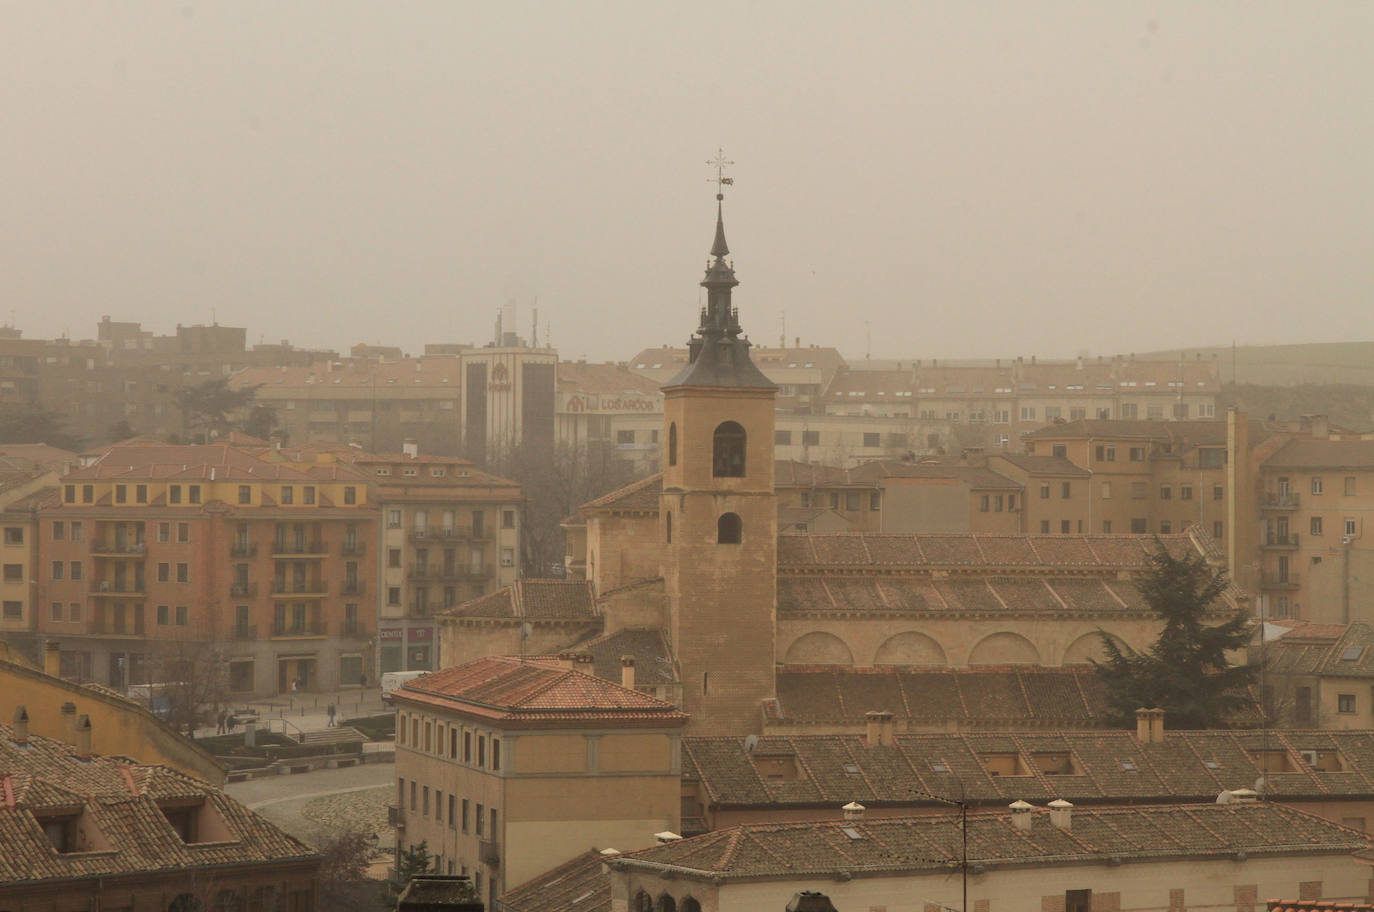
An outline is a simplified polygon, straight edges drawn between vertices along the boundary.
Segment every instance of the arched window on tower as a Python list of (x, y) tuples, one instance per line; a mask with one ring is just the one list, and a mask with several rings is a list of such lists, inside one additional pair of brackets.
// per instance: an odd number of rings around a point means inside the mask
[(742, 521), (739, 515), (734, 513), (723, 513), (718, 520), (718, 544), (740, 544), (742, 540)]
[(689, 896), (684, 899), (680, 905), (679, 912), (701, 912), (701, 908), (699, 902), (694, 898)]
[(656, 906), (656, 912), (677, 912), (677, 906), (675, 900), (671, 895), (664, 893), (659, 896)]
[(669, 466), (675, 466), (677, 463), (677, 433), (675, 422), (670, 424), (668, 431), (668, 456), (667, 461)]
[(713, 440), (713, 477), (744, 477), (746, 472), (746, 432), (740, 424), (728, 420), (719, 425), (715, 430)]
[(641, 889), (636, 895), (633, 906), (632, 912), (653, 912), (653, 900), (646, 892)]

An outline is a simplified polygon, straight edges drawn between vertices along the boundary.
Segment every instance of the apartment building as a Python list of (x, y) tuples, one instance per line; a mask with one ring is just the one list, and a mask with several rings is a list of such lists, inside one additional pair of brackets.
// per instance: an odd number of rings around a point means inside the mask
[(228, 661), (228, 689), (244, 696), (356, 685), (374, 661), (369, 642), (376, 632), (376, 571), (368, 556), (376, 554), (378, 514), (366, 476), (324, 454), (309, 463), (268, 462), (255, 452), (226, 445), (180, 446), (149, 444), (113, 447), (90, 464), (62, 476), (60, 501), (39, 511), (40, 631), (62, 643), (64, 674), (117, 687), (150, 681), (160, 656), (187, 643), (211, 643)]
[(624, 460), (639, 474), (655, 471), (661, 462), (659, 434), (662, 426), (663, 400), (658, 383), (621, 365), (563, 361), (558, 364), (555, 438), (559, 446), (575, 453), (588, 453), (590, 459), (605, 455)]
[(465, 459), (421, 454), (412, 442), (401, 453), (377, 454), (342, 449), (338, 456), (370, 481), (382, 523), (377, 554), (372, 557), (378, 579), (377, 598), (378, 673), (405, 670), (431, 670), (439, 667), (439, 643), (434, 616), (443, 610), (512, 584), (519, 574), (522, 494), (518, 483), (486, 473)]
[(397, 708), (396, 809), (398, 847), (426, 843), (440, 873), (468, 874), (491, 909), (500, 894), (566, 859), (570, 845), (603, 845), (627, 850), (651, 846), (657, 832), (677, 832), (680, 820), (681, 732), (688, 718), (669, 703), (573, 669), (570, 662), (490, 656), (414, 680), (392, 693)]
[(76, 459), (75, 454), (42, 444), (0, 445), (0, 631), (10, 646), (25, 652), (35, 661), (39, 653), (37, 641), (39, 595), (38, 528), (37, 514), (40, 506), (56, 496), (58, 479)]

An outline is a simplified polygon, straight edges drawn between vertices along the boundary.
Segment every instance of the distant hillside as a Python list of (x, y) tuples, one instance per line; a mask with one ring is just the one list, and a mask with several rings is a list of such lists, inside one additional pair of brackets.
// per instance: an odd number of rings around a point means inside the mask
[(1201, 354), (1203, 360), (1218, 359), (1222, 380), (1242, 383), (1285, 386), (1303, 384), (1346, 384), (1374, 386), (1374, 341), (1237, 347), (1235, 351), (1234, 376), (1232, 350), (1229, 346), (1137, 353), (1136, 359), (1159, 360), (1174, 360), (1182, 356), (1190, 360)]
[(1247, 383), (1237, 385), (1227, 382), (1223, 386), (1218, 409), (1235, 406), (1246, 412), (1253, 421), (1271, 417), (1290, 419), (1304, 415), (1323, 414), (1335, 423), (1360, 431), (1374, 428), (1374, 385), (1338, 384), (1263, 385)]

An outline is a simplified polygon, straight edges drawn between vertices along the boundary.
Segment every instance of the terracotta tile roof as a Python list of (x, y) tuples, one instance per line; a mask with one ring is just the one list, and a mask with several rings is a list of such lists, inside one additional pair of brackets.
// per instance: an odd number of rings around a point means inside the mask
[(807, 487), (857, 485), (872, 486), (871, 482), (861, 482), (852, 478), (852, 471), (843, 468), (793, 460), (774, 460), (775, 487)]
[(1264, 461), (1263, 468), (1274, 469), (1284, 468), (1369, 469), (1374, 468), (1374, 440), (1330, 440), (1299, 438), (1286, 443)]
[(662, 490), (663, 473), (657, 473), (618, 489), (582, 505), (580, 510), (597, 510), (657, 513), (659, 508), (659, 500)]
[(212, 472), (216, 480), (287, 481), (306, 483), (312, 481), (342, 479), (366, 483), (367, 477), (352, 467), (335, 462), (327, 463), (271, 461), (259, 454), (272, 452), (219, 444), (207, 445), (179, 445), (149, 443), (137, 445), (111, 447), (92, 464), (75, 470), (62, 477), (64, 481), (75, 481), (118, 478), (160, 480), (167, 479), (210, 479)]
[(1056, 456), (1046, 456), (1008, 452), (999, 452), (990, 457), (991, 460), (1003, 459), (1031, 475), (1041, 475), (1059, 477), (1090, 477), (1092, 473), (1074, 464), (1064, 457)]
[(943, 462), (910, 462), (890, 459), (865, 462), (849, 470), (850, 477), (856, 480), (876, 484), (883, 479), (908, 478), (955, 479), (963, 482), (974, 488), (1003, 489), (1021, 490), (1021, 484), (988, 468)]
[(593, 720), (655, 723), (667, 726), (683, 725), (688, 717), (668, 703), (589, 674), (563, 668), (557, 663), (541, 658), (495, 657), (482, 658), (412, 680), (393, 692), (393, 700), (405, 705), (432, 705), (507, 724), (532, 723), (538, 724), (579, 723)]
[[(66, 743), (31, 735), (27, 747), (17, 746), (12, 726), (0, 725), (0, 846), (0, 884), (146, 872), (168, 872), (209, 865), (228, 866), (278, 863), (288, 861), (318, 863), (318, 855), (311, 849), (207, 783), (162, 766), (136, 764), (127, 758), (98, 756), (80, 760)], [(173, 800), (203, 803), (222, 822), (230, 837), (224, 841), (184, 844), (159, 808), (159, 802)], [(58, 854), (36, 820), (47, 810), (69, 813), (77, 810), (110, 849)]]
[[(1251, 787), (1263, 775), (1273, 801), (1365, 800), (1374, 787), (1374, 733), (1366, 731), (1167, 731), (1163, 743), (1141, 744), (1131, 730), (1023, 730), (897, 733), (892, 747), (871, 746), (863, 735), (764, 735), (751, 752), (742, 738), (684, 738), (683, 746), (684, 776), (699, 781), (712, 806), (830, 809), (853, 799), (870, 806), (915, 807), (932, 804), (921, 793), (947, 796), (962, 785), (971, 803), (1000, 805), (1012, 800), (1061, 797), (1077, 804), (1173, 803), (1215, 800), (1222, 791)], [(918, 722), (922, 708), (902, 706), (916, 694), (945, 719), (953, 715), (939, 703), (954, 703), (972, 719), (982, 712), (1005, 713), (1001, 701), (1068, 705), (1083, 696), (1062, 689), (1066, 675), (1024, 674), (928, 675), (939, 687), (916, 686), (900, 678), (900, 692), (893, 691), (892, 675), (867, 676), (889, 688), (871, 687), (865, 699), (852, 699), (855, 688), (819, 695), (813, 700), (829, 716), (840, 703), (852, 724), (872, 707)], [(794, 756), (798, 773), (795, 779), (767, 779), (754, 760), (779, 755)], [(1025, 775), (999, 776), (989, 772), (982, 758), (989, 754), (1017, 754), (1027, 771)], [(1339, 756), (1341, 770), (1319, 771), (1302, 759), (1306, 750)], [(1278, 752), (1293, 771), (1264, 773), (1257, 761), (1261, 751)], [(785, 703), (800, 686), (779, 674), (779, 701)], [(1027, 686), (1058, 685), (1062, 692), (1030, 695)]]
[(660, 396), (659, 384), (641, 374), (633, 372), (626, 366), (613, 363), (595, 363), (560, 361), (557, 366), (557, 380), (559, 392), (599, 395), (624, 395), (653, 398)]
[(44, 443), (10, 444), (0, 444), (0, 463), (17, 467), (32, 466), (47, 469), (59, 468), (66, 464), (76, 462), (77, 454)]
[(1093, 728), (1107, 724), (1109, 713), (1101, 681), (1091, 666), (981, 666), (962, 670), (936, 666), (881, 666), (870, 668), (783, 665), (776, 675), (777, 698), (766, 706), (769, 725), (858, 725), (867, 711), (889, 711), (913, 725), (953, 725), (964, 731), (971, 728)]
[(322, 389), (367, 389), (370, 393), (374, 384), (379, 392), (415, 387), (443, 389), (457, 399), (460, 386), (460, 359), (452, 356), (425, 356), (384, 363), (368, 359), (343, 359), (332, 362), (323, 362), (307, 367), (250, 367), (236, 373), (229, 379), (229, 386), (234, 389), (258, 386), (258, 399), (274, 399), (306, 395), (308, 391)]
[(1028, 439), (1093, 438), (1140, 438), (1165, 440), (1191, 446), (1214, 446), (1225, 445), (1227, 441), (1227, 429), (1225, 420), (1184, 420), (1176, 421), (1154, 420), (1088, 419), (1049, 425), (1022, 435)]
[(518, 618), (526, 620), (594, 620), (598, 614), (590, 581), (571, 579), (544, 579), (530, 578), (518, 580), (512, 585), (455, 606), (440, 613), (442, 617), (465, 618)]
[[(1035, 811), (1030, 832), (1015, 828), (1008, 813), (973, 814), (967, 817), (969, 860), (1007, 867), (1025, 865), (1104, 863), (1109, 859), (1232, 859), (1237, 852), (1280, 857), (1355, 853), (1369, 847), (1365, 835), (1301, 811), (1269, 803), (1221, 805), (1210, 804), (1112, 809), (1074, 809), (1069, 830), (1050, 825), (1044, 810)], [(960, 822), (957, 815), (742, 825), (633, 852), (610, 861), (613, 869), (654, 871), (670, 864), (680, 877), (695, 879), (789, 879), (847, 875), (887, 876), (924, 871), (946, 874), (960, 863)]]
[[(867, 533), (813, 533), (780, 535), (778, 553), (779, 572), (817, 565), (868, 565), (885, 569), (914, 568), (1034, 567), (1108, 571), (1146, 569), (1155, 546), (1155, 536), (1111, 536)], [(1195, 553), (1200, 549), (1187, 532), (1157, 537), (1174, 554)]]
[(604, 856), (594, 849), (583, 853), (519, 886), (502, 896), (499, 901), (500, 906), (510, 912), (609, 912), (611, 905), (610, 879), (603, 870)]
[(1374, 626), (1359, 623), (1348, 625), (1304, 625), (1265, 645), (1269, 666), (1275, 674), (1294, 674), (1357, 678), (1374, 678)]
[(1357, 901), (1299, 900), (1285, 900), (1271, 899), (1267, 901), (1267, 912), (1374, 912), (1374, 903)]
[(600, 678), (617, 683), (621, 681), (621, 656), (630, 655), (635, 658), (636, 686), (669, 684), (677, 682), (673, 661), (664, 632), (656, 629), (639, 629), (629, 628), (581, 642), (572, 647), (576, 651), (590, 654), (593, 658), (593, 671)]

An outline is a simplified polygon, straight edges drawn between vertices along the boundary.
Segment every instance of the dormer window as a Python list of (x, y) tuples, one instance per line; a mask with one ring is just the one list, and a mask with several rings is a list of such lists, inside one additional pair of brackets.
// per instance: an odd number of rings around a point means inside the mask
[(795, 756), (791, 755), (756, 755), (752, 758), (759, 774), (763, 779), (774, 780), (795, 780), (799, 778), (799, 774)]
[(110, 846), (85, 809), (80, 807), (58, 809), (34, 810), (33, 815), (48, 841), (58, 853), (65, 854), (111, 850)]
[(230, 841), (235, 838), (228, 828), (211, 800), (203, 798), (163, 802), (158, 805), (164, 817), (184, 844), (195, 844)]
[(1003, 777), (1030, 776), (1031, 772), (1024, 760), (1018, 753), (989, 753), (980, 755), (980, 760), (990, 776)]

